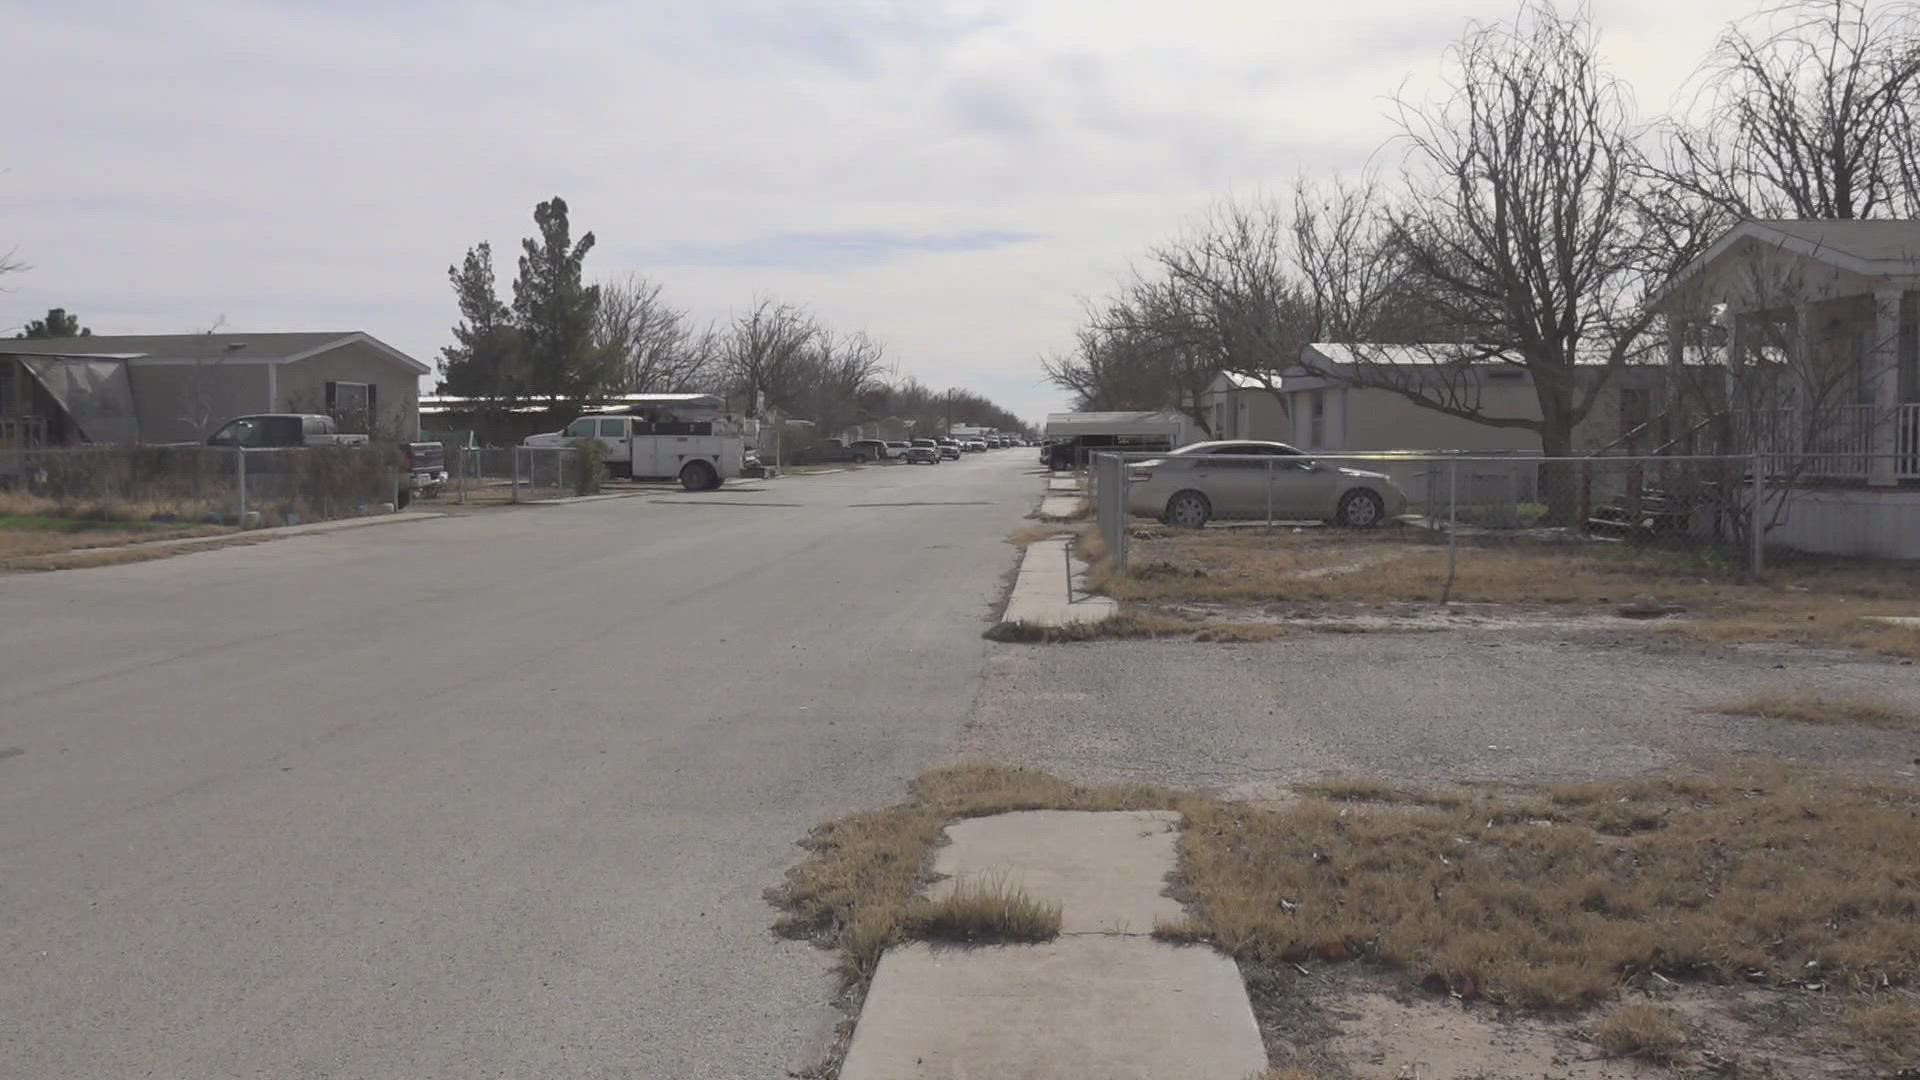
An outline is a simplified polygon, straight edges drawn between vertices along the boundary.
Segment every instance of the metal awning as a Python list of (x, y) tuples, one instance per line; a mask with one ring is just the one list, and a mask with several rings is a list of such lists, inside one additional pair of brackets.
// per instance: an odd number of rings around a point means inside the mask
[(1144, 436), (1165, 438), (1177, 442), (1186, 430), (1188, 421), (1180, 413), (1140, 411), (1136, 412), (1081, 412), (1048, 414), (1044, 431), (1047, 437), (1057, 439), (1108, 436)]
[(15, 354), (15, 358), (40, 384), (71, 418), (88, 442), (130, 444), (138, 441), (138, 426), (124, 360), (118, 358), (35, 356)]

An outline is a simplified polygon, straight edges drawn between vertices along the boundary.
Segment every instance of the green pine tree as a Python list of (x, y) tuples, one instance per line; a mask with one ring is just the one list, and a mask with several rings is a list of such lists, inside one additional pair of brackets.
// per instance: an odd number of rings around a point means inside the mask
[(16, 334), (16, 339), (49, 339), (91, 336), (91, 330), (81, 326), (78, 317), (61, 308), (51, 308), (44, 319), (35, 320), (27, 324), (23, 332)]
[(448, 272), (462, 320), (452, 331), (456, 343), (441, 349), (439, 393), (508, 401), (519, 395), (521, 383), (519, 335), (510, 311), (498, 298), (490, 243), (483, 242), (468, 250), (461, 265), (449, 267)]
[(571, 240), (567, 204), (558, 196), (535, 207), (534, 218), (541, 235), (525, 240), (514, 287), (513, 315), (521, 336), (528, 393), (559, 400), (580, 399), (599, 391), (605, 358), (593, 346), (593, 325), (599, 297), (599, 287), (584, 284), (581, 264), (596, 240), (590, 231), (576, 243)]

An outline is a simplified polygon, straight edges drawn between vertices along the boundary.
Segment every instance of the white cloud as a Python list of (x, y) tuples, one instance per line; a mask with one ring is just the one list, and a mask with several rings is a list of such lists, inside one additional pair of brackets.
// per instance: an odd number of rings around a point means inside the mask
[[(34, 266), (0, 295), (0, 324), (19, 324), (55, 305), (77, 310), (97, 330), (198, 330), (222, 314), (238, 329), (356, 326), (431, 360), (455, 316), (443, 272), (474, 241), (492, 240), (505, 279), (536, 200), (560, 193), (601, 243), (588, 265), (599, 274), (648, 271), (703, 315), (718, 315), (762, 291), (814, 304), (833, 323), (864, 326), (888, 341), (904, 370), (932, 383), (978, 386), (1032, 416), (1059, 404), (1037, 380), (1037, 355), (1069, 342), (1080, 296), (1104, 290), (1141, 250), (1223, 192), (1283, 188), (1295, 173), (1356, 167), (1387, 133), (1383, 98), (1405, 80), (1429, 81), (1467, 18), (1511, 15), (1510, 0), (1410, 7), (1404, 0), (1298, 3), (1137, 0), (983, 0), (971, 3), (742, 0), (528, 4), (204, 0), (178, 5), (6, 3), (11, 81), (19, 89), (0, 175), (0, 241)], [(1594, 0), (1609, 57), (1648, 110), (1664, 108), (1727, 19), (1747, 13), (1753, 0)]]

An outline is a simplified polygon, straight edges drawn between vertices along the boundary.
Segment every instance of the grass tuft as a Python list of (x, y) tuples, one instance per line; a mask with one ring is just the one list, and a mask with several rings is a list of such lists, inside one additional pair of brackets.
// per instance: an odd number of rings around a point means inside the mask
[(1043, 942), (1058, 936), (1062, 921), (1062, 905), (1037, 901), (1004, 877), (986, 876), (958, 881), (953, 890), (941, 898), (914, 905), (905, 919), (905, 929), (909, 936), (929, 940), (965, 943), (1019, 942)]
[(1825, 695), (1801, 691), (1763, 691), (1715, 705), (1708, 710), (1719, 714), (1791, 721), (1819, 725), (1842, 726), (1861, 726), (1909, 731), (1920, 731), (1920, 711), (1878, 699), (1856, 696)]
[(1661, 1064), (1671, 1064), (1687, 1044), (1686, 1030), (1679, 1017), (1673, 1010), (1645, 1004), (1629, 1004), (1616, 1009), (1591, 1029), (1593, 1043), (1611, 1057), (1635, 1057)]

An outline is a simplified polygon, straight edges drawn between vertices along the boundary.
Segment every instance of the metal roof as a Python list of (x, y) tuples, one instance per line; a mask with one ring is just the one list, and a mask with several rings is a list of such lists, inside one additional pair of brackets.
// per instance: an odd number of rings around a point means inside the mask
[(1047, 415), (1044, 431), (1049, 437), (1069, 437), (1089, 435), (1160, 435), (1179, 436), (1189, 423), (1181, 414), (1163, 411), (1089, 412), (1057, 413)]
[(333, 331), (329, 332), (286, 332), (136, 335), (92, 335), (63, 338), (0, 340), (0, 354), (9, 355), (120, 359), (132, 362), (209, 360), (289, 363), (357, 342), (365, 342), (423, 375), (432, 369), (362, 331)]

